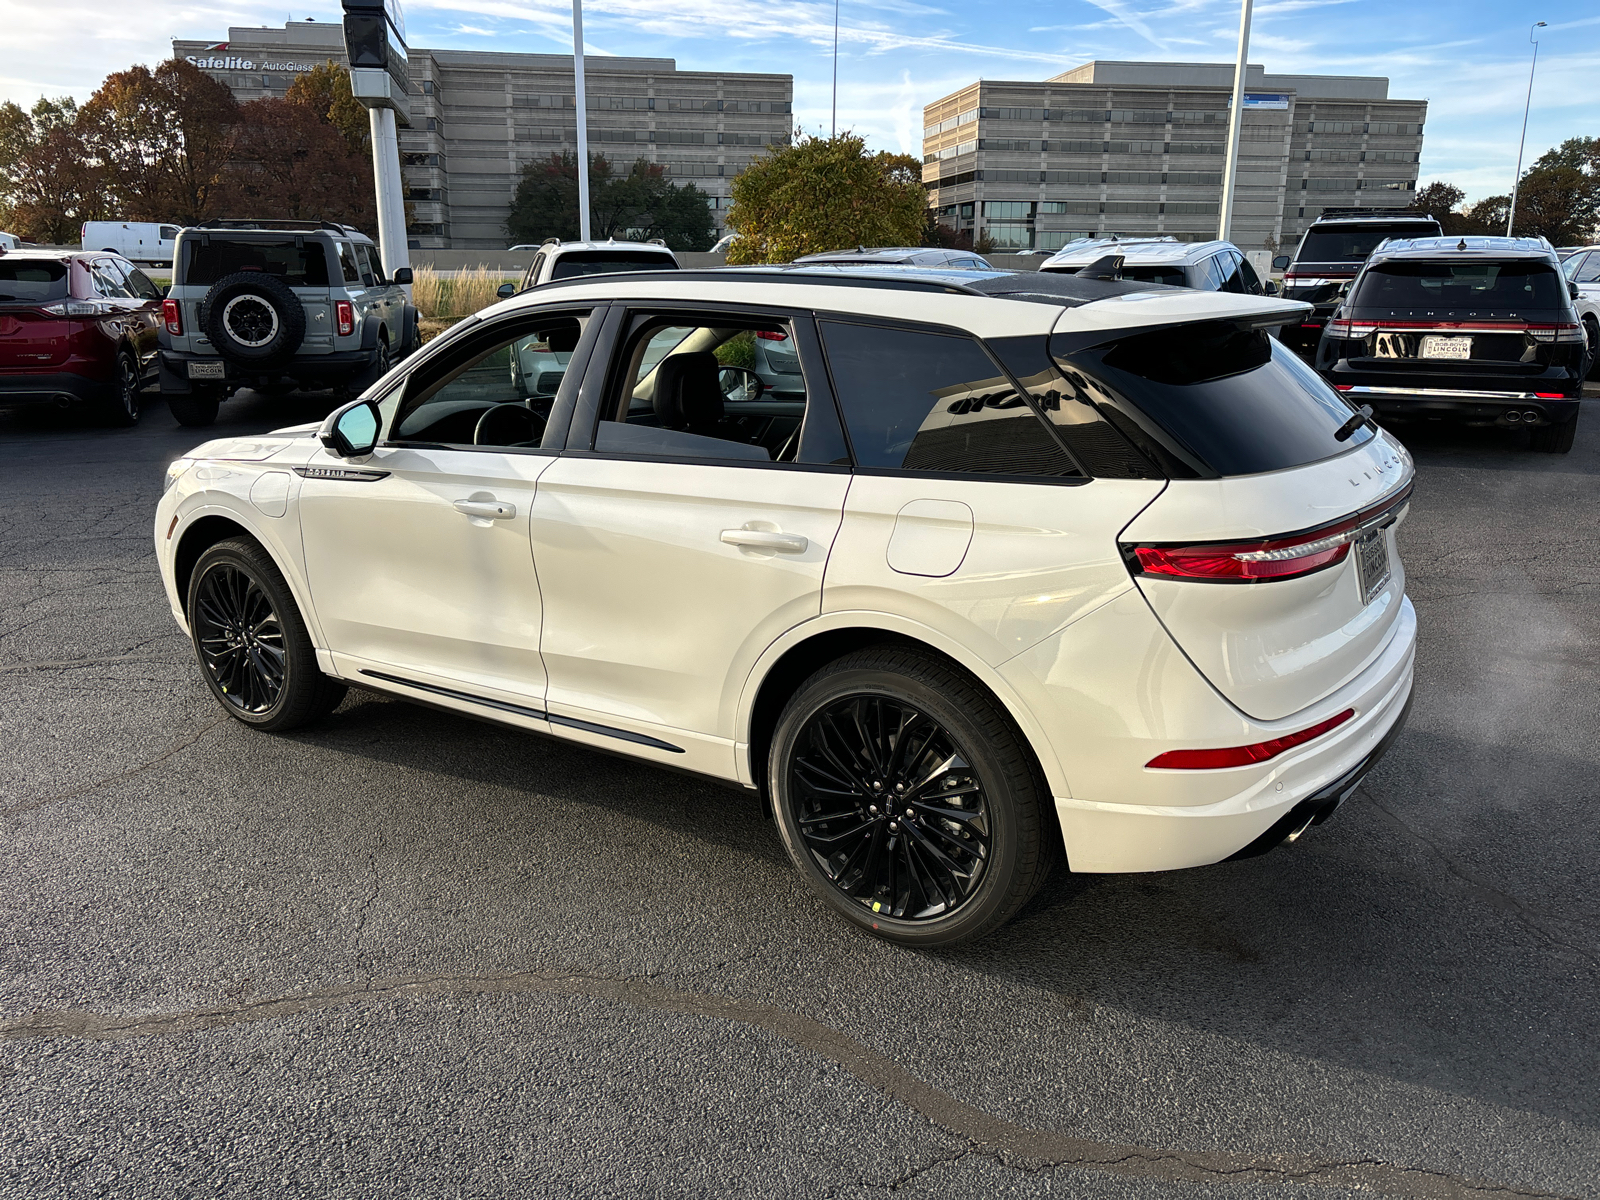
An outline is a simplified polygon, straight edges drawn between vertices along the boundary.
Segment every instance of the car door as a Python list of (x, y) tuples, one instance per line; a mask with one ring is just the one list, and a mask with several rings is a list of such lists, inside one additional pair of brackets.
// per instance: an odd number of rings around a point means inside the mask
[(399, 331), (399, 313), (395, 309), (392, 295), (397, 289), (387, 287), (380, 260), (375, 249), (365, 244), (358, 243), (354, 246), (363, 292), (358, 307), (364, 312), (372, 312), (391, 332), (391, 345), (398, 346), (401, 335)]
[(592, 323), (590, 309), (546, 310), (499, 320), (424, 359), (381, 399), (380, 444), (369, 457), (352, 463), (320, 449), (301, 470), (300, 512), (306, 569), (315, 615), (338, 673), (538, 720), (546, 680), (538, 647), (543, 607), (529, 539), (529, 521), (539, 479), (554, 460), (545, 431), (564, 426), (557, 396), (531, 396), (513, 362), (529, 344), (584, 355), (582, 340)]
[[(606, 372), (598, 355), (587, 379), (565, 452), (540, 479), (531, 535), (546, 611), (541, 651), (549, 674), (548, 711), (559, 732), (609, 749), (629, 744), (635, 753), (727, 778), (737, 777), (735, 709), (756, 659), (785, 631), (819, 613), (824, 569), (852, 476), (809, 315), (790, 311), (721, 307), (618, 309)], [(758, 334), (778, 334), (800, 346), (797, 385), (770, 397), (746, 363)]]
[[(148, 279), (126, 262), (113, 258), (98, 258), (91, 263), (90, 272), (98, 295), (115, 303), (118, 308), (103, 319), (102, 324), (109, 335), (133, 348), (139, 356), (142, 370), (155, 352), (155, 333), (160, 304), (159, 292)], [(138, 275), (142, 283), (135, 285), (132, 275)], [(141, 296), (140, 287), (149, 293)]]

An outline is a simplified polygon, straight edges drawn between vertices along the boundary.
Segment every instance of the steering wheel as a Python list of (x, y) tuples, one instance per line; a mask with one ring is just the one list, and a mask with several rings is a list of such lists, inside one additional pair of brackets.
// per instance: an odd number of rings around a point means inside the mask
[(482, 413), (476, 423), (473, 436), (473, 444), (481, 446), (512, 446), (517, 447), (538, 446), (546, 427), (546, 419), (522, 403), (503, 402), (491, 406)]

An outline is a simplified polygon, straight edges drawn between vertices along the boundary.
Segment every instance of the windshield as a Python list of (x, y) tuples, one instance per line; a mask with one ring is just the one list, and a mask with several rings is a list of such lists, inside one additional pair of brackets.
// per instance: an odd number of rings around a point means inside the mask
[(1493, 310), (1561, 309), (1566, 305), (1566, 288), (1563, 279), (1550, 263), (1534, 260), (1518, 260), (1507, 262), (1459, 262), (1417, 260), (1380, 263), (1365, 273), (1351, 306), (1362, 308), (1452, 310), (1478, 311)]
[(61, 261), (0, 259), (0, 302), (33, 303), (63, 299), (68, 296), (67, 265)]
[(678, 268), (676, 262), (666, 254), (637, 251), (583, 251), (564, 254), (559, 258), (553, 270), (551, 278), (557, 280), (610, 273), (644, 270), (670, 270)]
[(186, 285), (209, 287), (223, 277), (238, 272), (261, 272), (275, 276), (291, 287), (328, 287), (329, 271), (323, 245), (320, 241), (307, 238), (276, 240), (224, 240), (214, 237), (207, 243), (201, 236), (187, 242), (186, 263), (183, 280)]
[(1439, 236), (1439, 226), (1399, 225), (1385, 223), (1381, 225), (1364, 225), (1357, 227), (1344, 227), (1316, 228), (1307, 232), (1296, 256), (1298, 262), (1347, 262), (1358, 263), (1364, 261), (1379, 244), (1388, 238)]
[(1167, 266), (1129, 266), (1125, 264), (1121, 273), (1123, 279), (1136, 282), (1176, 286), (1183, 287), (1186, 283), (1184, 272), (1181, 267)]

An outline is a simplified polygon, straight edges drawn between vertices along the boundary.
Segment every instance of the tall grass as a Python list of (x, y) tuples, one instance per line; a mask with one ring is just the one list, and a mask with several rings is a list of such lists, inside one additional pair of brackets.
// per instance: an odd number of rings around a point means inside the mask
[(412, 288), (413, 301), (424, 319), (452, 319), (470, 315), (497, 302), (496, 290), (507, 278), (482, 265), (474, 269), (445, 277), (429, 266), (415, 269)]

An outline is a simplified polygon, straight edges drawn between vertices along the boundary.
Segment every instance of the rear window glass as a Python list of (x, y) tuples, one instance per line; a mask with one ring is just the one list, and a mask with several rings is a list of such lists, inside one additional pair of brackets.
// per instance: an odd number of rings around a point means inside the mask
[(1559, 272), (1546, 262), (1519, 260), (1498, 263), (1415, 260), (1386, 262), (1367, 270), (1351, 303), (1356, 307), (1475, 311), (1492, 310), (1561, 309), (1566, 303), (1567, 286)]
[(29, 303), (62, 299), (68, 296), (67, 268), (63, 261), (20, 260), (0, 258), (0, 303), (15, 302)]
[(273, 275), (292, 287), (325, 287), (329, 285), (328, 263), (322, 242), (305, 238), (298, 247), (293, 239), (252, 241), (213, 239), (207, 245), (199, 237), (187, 243), (184, 284), (196, 286), (209, 286), (225, 276), (242, 271), (255, 271)]
[(1363, 262), (1379, 244), (1389, 238), (1439, 236), (1439, 226), (1385, 226), (1373, 227), (1364, 225), (1360, 227), (1313, 229), (1307, 232), (1296, 256), (1298, 260), (1308, 262)]
[(676, 262), (665, 255), (646, 252), (608, 251), (574, 252), (561, 255), (553, 270), (552, 279), (556, 280), (601, 274), (645, 270), (676, 270)]
[(1183, 268), (1175, 266), (1129, 266), (1125, 264), (1122, 269), (1121, 275), (1124, 280), (1182, 287), (1187, 285)]
[(1208, 322), (1141, 333), (1088, 349), (1054, 355), (1067, 377), (1137, 441), (1153, 440), (1155, 454), (1176, 474), (1181, 463), (1220, 476), (1252, 474), (1295, 467), (1335, 456), (1376, 436), (1367, 424), (1341, 442), (1333, 437), (1355, 410), (1290, 350), (1261, 330), (1245, 330), (1228, 323)]
[(1080, 473), (1046, 426), (979, 345), (966, 337), (825, 321), (821, 323), (829, 367), (859, 466), (939, 473), (974, 473), (1063, 477)]

